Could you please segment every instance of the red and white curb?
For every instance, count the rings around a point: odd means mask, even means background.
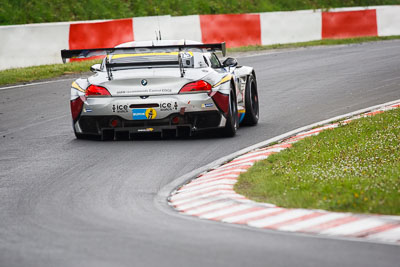
[[[330,212],[322,210],[290,209],[279,207],[272,204],[255,202],[235,192],[233,188],[240,174],[247,171],[255,162],[265,159],[270,155],[290,147],[293,143],[310,136],[319,134],[322,130],[332,129],[358,118],[372,115],[400,107],[400,101],[372,111],[346,119],[338,123],[333,123],[297,134],[276,145],[256,149],[239,156],[228,162],[199,175],[194,179],[172,192],[168,200],[170,205],[183,214],[194,216],[204,219],[219,221],[227,223],[247,225],[252,227],[270,229],[282,231],[307,233],[331,236],[349,237],[372,241],[396,244],[400,245],[400,216],[369,215],[337,212]]]

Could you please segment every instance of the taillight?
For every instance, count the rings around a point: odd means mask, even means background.
[[[70,101],[71,113],[74,122],[76,121],[81,113],[83,105],[84,102],[82,101],[81,97],[77,97],[76,99]]]
[[[183,86],[179,93],[201,93],[199,92],[207,93],[211,91],[212,87],[210,84],[202,80],[200,80],[198,81],[186,84],[187,85]]]
[[[109,91],[105,88],[100,86],[94,85],[90,85],[87,89],[85,95],[86,96],[110,96],[110,95]]]
[[[229,94],[223,94],[219,92],[216,92],[216,93],[212,95],[212,98],[215,103],[220,110],[226,115],[228,114],[229,102]]]

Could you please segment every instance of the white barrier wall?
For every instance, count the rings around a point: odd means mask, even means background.
[[[170,24],[170,16],[169,15],[165,16],[143,17],[133,18],[134,39],[135,41],[156,40],[156,31],[158,37],[158,31],[161,30],[162,39],[169,39],[169,37],[173,35],[173,30]]]
[[[202,42],[202,35],[199,15],[194,15],[190,16],[185,16],[171,17],[171,25],[173,28],[173,34],[170,39],[178,39],[176,40],[183,39],[184,39]]]
[[[314,40],[321,40],[321,12],[318,12],[310,10],[304,11],[280,12],[274,12],[260,13],[261,35],[262,45],[267,45],[279,43],[287,43],[300,42]]]
[[[400,6],[386,6],[382,7],[378,7],[377,10],[377,20],[378,32],[378,36],[400,35]]]
[[[38,24],[11,26],[4,26],[0,27],[0,70],[3,69],[57,63],[62,63],[60,52],[61,49],[68,48],[69,28],[69,23],[47,23],[45,24]]]
[[[253,26],[246,26],[249,22],[244,18],[242,27],[254,27],[254,20],[261,24],[259,29],[251,31],[253,38],[263,45],[311,41],[327,38],[347,38],[361,36],[379,36],[400,35],[400,5],[394,6],[384,6],[341,8],[333,9],[326,12],[319,10],[313,10],[282,12],[271,12],[256,14],[251,14]],[[69,48],[69,37],[75,43],[75,47],[84,48],[87,43],[85,38],[77,38],[82,41],[76,45],[76,27],[72,27],[70,32],[70,25],[78,23],[99,38],[103,41],[104,29],[93,24],[100,21],[85,21],[81,22],[49,23],[9,26],[0,26],[0,70],[11,68],[57,63],[61,63],[60,50]],[[204,21],[210,17],[217,21],[234,15],[223,15],[201,16],[197,15],[173,17],[167,16],[132,18],[132,27],[125,27],[126,20],[116,20],[111,22],[120,23],[125,35],[133,36],[133,40],[139,41],[144,40],[154,40],[156,36],[156,31],[161,30],[162,39],[185,39],[199,41],[206,40],[207,33],[216,32],[213,25]],[[236,44],[232,40],[241,45],[250,45],[246,41],[248,36],[243,36],[243,32],[238,32],[228,38],[221,33],[225,33],[223,26],[219,26],[221,34],[217,31],[213,37],[214,42],[226,41],[228,46]],[[107,36],[121,37],[122,32],[108,28]]]
[[[169,16],[165,16],[143,17],[133,18],[134,39],[137,41],[153,40],[156,39],[156,31],[158,37],[158,32],[160,29],[162,39],[170,39],[174,40],[185,39],[199,41],[202,39],[200,24],[200,20],[198,15],[184,16],[173,17]]]

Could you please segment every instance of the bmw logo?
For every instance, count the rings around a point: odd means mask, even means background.
[[[145,79],[141,80],[141,84],[142,86],[146,86],[148,82],[146,81],[148,80]]]

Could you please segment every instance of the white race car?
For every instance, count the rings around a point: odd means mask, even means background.
[[[159,40],[157,41],[132,42],[121,44],[114,48],[108,48],[73,50],[62,50],[61,54],[64,62],[69,58],[85,58],[97,56],[104,56],[101,64],[92,65],[91,69],[95,74],[87,78],[80,78],[72,83],[70,104],[74,131],[77,138],[86,138],[95,137],[103,140],[128,139],[146,133],[156,133],[162,136],[173,136],[190,135],[197,131],[213,129],[219,129],[224,136],[234,136],[239,125],[256,125],[259,118],[259,106],[256,77],[253,67],[239,66],[235,58],[226,58],[221,64],[215,52],[221,51],[225,57],[225,43],[213,44],[204,44],[197,42],[180,40],[176,41]]]

